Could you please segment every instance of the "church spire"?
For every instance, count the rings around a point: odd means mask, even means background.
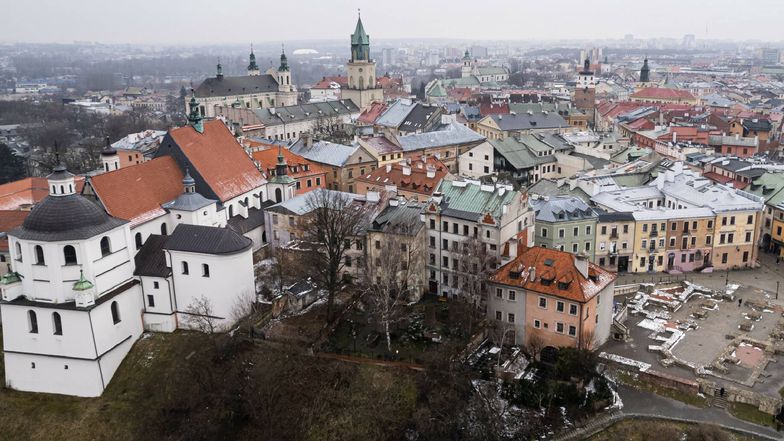
[[[248,72],[250,73],[259,70],[258,66],[256,62],[256,58],[253,50],[253,46],[251,42],[251,48],[249,58],[249,64],[247,68]]]
[[[642,83],[646,83],[650,81],[650,69],[648,65],[648,59],[646,54],[643,65],[640,72],[639,82]]]
[[[352,61],[370,61],[369,54],[369,35],[365,32],[359,9],[358,11],[358,18],[354,33],[351,36],[351,43]]]
[[[191,99],[189,104],[190,108],[190,112],[187,117],[189,125],[193,127],[198,133],[203,133],[204,129],[203,124],[203,119],[200,110],[199,104],[195,96],[195,92],[192,88],[192,94]]]
[[[221,79],[223,78],[222,66],[220,62],[220,60],[219,59],[216,68],[217,73],[216,74],[216,78]]]
[[[278,71],[282,72],[290,70],[285,52],[285,48],[282,44],[282,51],[280,57],[280,65],[278,69]]]

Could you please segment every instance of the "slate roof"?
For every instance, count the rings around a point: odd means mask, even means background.
[[[570,155],[584,160],[588,162],[595,169],[601,169],[606,165],[610,164],[610,161],[606,159],[594,156],[576,152],[572,152]]]
[[[62,196],[49,196],[34,207],[21,226],[14,229],[7,234],[11,236],[27,240],[53,241],[68,240],[80,240],[96,236],[123,225],[126,221],[109,216],[105,211],[86,198],[77,194]]]
[[[172,130],[164,137],[156,156],[172,155],[178,162],[181,168],[188,164],[192,176],[196,181],[196,190],[206,197],[224,202],[249,191],[259,188],[266,183],[260,172],[245,151],[221,120],[204,121],[204,130],[201,134],[189,125]]]
[[[134,226],[163,215],[166,213],[162,205],[175,199],[183,192],[183,174],[174,158],[170,156],[164,156],[147,161],[140,164],[123,168],[91,177],[90,184],[104,207],[110,215],[130,221]]]
[[[399,128],[407,132],[414,132],[422,130],[426,130],[433,117],[433,115],[440,112],[440,108],[436,106],[425,105],[421,103],[416,103],[416,104],[400,125]]]
[[[193,212],[207,206],[215,203],[217,201],[208,199],[196,192],[183,192],[174,200],[163,204],[163,208],[174,210]]]
[[[312,209],[309,202],[311,197],[318,197],[317,192],[339,193],[353,200],[365,200],[365,196],[353,193],[343,192],[319,188],[307,193],[296,195],[296,196],[287,200],[280,202],[269,207],[265,211],[287,214],[302,215],[307,214]]]
[[[452,123],[433,131],[423,133],[413,134],[398,137],[398,141],[404,151],[412,151],[422,149],[478,143],[484,141],[486,138],[461,124],[452,122]]]
[[[359,108],[350,100],[339,100],[333,101],[278,107],[273,109],[269,108],[254,109],[253,111],[260,121],[266,126],[272,126],[314,120],[321,118],[334,118],[359,112]]]
[[[163,247],[164,249],[205,254],[224,255],[237,253],[248,249],[252,244],[252,240],[228,228],[223,228],[185,224],[179,224],[168,238]]]
[[[235,216],[228,220],[228,227],[240,234],[244,234],[257,228],[264,225],[265,222],[264,209],[275,204],[270,200],[262,202],[262,209],[252,208],[248,209],[248,217],[246,218],[239,216]]]
[[[514,114],[503,115],[493,114],[488,116],[499,126],[502,131],[528,130],[535,129],[543,129],[566,128],[570,127],[563,117],[554,112],[541,112],[533,113],[529,114],[527,113],[519,114]]]
[[[634,221],[635,219],[632,212],[613,212],[607,213],[603,212],[598,214],[598,222],[602,223],[615,222],[627,222]]]
[[[279,86],[276,80],[272,75],[266,74],[252,76],[225,76],[221,78],[215,77],[206,78],[194,91],[196,97],[198,98],[231,96],[238,95],[278,92]]]
[[[502,140],[490,140],[489,142],[493,145],[495,152],[502,156],[516,169],[529,169],[534,167],[539,164],[556,161],[553,156],[537,156],[529,149],[527,145],[515,137],[508,137]]]
[[[310,147],[306,146],[305,142],[301,137],[295,144],[291,146],[290,151],[311,161],[338,167],[342,167],[346,162],[360,147],[357,143],[351,146],[324,141],[314,141]]]
[[[142,247],[137,253],[134,258],[135,262],[135,267],[134,275],[143,276],[160,277],[165,278],[171,274],[171,269],[166,264],[165,254],[163,248],[168,236],[152,234],[147,238]]]
[[[414,236],[424,227],[424,223],[420,220],[420,215],[423,205],[414,201],[410,201],[395,206],[390,204],[376,216],[368,230],[373,231],[396,234],[405,234],[410,236]]]
[[[553,223],[596,219],[598,214],[583,201],[575,197],[567,196],[553,197],[548,200],[538,199],[530,201],[536,213],[536,221],[549,222]]]
[[[763,132],[772,130],[772,125],[769,119],[760,119],[754,118],[752,119],[742,119],[742,125],[746,130],[757,131],[761,131]]]
[[[397,128],[403,123],[410,113],[416,106],[417,104],[407,99],[400,99],[388,106],[384,112],[375,120],[375,124],[380,126]]]
[[[560,196],[573,196],[587,202],[590,198],[586,192],[576,185],[572,190],[568,183],[559,186],[557,181],[545,178],[540,180],[528,188],[528,193],[532,195],[536,195],[553,197]]]

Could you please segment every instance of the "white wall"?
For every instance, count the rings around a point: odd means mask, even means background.
[[[458,161],[458,168],[460,176],[464,176],[476,178],[488,175],[494,173],[493,168],[493,156],[494,150],[492,145],[488,142],[483,142],[466,152],[460,155]]]

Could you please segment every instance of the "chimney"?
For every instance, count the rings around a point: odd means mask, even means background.
[[[391,163],[387,163],[385,168],[387,173],[391,172],[392,168],[392,164]]]
[[[310,148],[312,147],[313,137],[311,133],[309,132],[304,132],[300,135],[303,140],[304,144],[306,148]]]
[[[536,279],[536,269],[534,266],[530,266],[532,267],[529,267],[529,280],[530,282],[534,282]]]
[[[677,131],[673,131],[672,136],[672,140],[673,144],[677,143]]]
[[[588,258],[586,254],[582,252],[575,254],[574,261],[575,267],[583,276],[583,277],[588,278]]]
[[[427,165],[427,178],[429,178],[430,179],[435,178],[435,167]]]
[[[442,193],[440,192],[435,192],[432,194],[432,198],[431,198],[433,202],[440,205],[440,204],[442,200]]]
[[[378,202],[380,198],[380,196],[379,192],[375,191],[367,191],[366,196],[367,201],[370,202]]]
[[[509,260],[513,260],[517,257],[518,245],[518,241],[517,237],[513,236],[508,240],[509,254]]]
[[[402,172],[404,176],[412,175],[411,174],[411,169],[410,165],[407,164],[402,166]]]

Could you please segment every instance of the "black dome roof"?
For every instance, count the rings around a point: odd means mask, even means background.
[[[62,196],[48,196],[36,205],[24,221],[21,228],[11,234],[23,238],[43,240],[56,240],[88,238],[112,229],[126,222],[112,217],[111,217],[101,208],[84,197],[77,194]]]

